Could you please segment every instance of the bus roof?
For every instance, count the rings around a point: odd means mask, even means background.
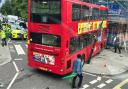
[[[66,1],[74,3],[87,6],[91,8],[95,8],[101,10],[105,10],[109,9],[105,6],[99,5],[94,4],[81,1],[77,0],[68,0]]]

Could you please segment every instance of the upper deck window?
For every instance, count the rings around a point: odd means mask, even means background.
[[[72,7],[72,19],[73,21],[80,20],[81,16],[80,17],[81,13],[81,6],[77,4],[73,4]]]
[[[99,19],[100,17],[100,10],[95,8],[94,8],[93,7],[92,12],[93,19]]]
[[[88,18],[91,14],[90,8],[86,6],[82,6],[81,11],[81,19],[87,20]]]
[[[89,7],[88,6],[84,6],[83,4],[83,6],[78,4],[73,4],[72,7],[72,21],[78,21],[82,19],[87,20],[90,15],[91,15],[91,11]]]
[[[108,10],[102,10],[100,11],[101,17],[102,19],[106,19],[108,16]]]
[[[31,19],[30,17],[32,23],[33,22],[42,23],[53,24],[51,23],[56,24],[61,22],[61,7],[60,3],[61,5],[61,0],[31,0]]]

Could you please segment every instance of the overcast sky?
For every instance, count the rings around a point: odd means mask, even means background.
[[[6,0],[0,0],[3,2],[1,3],[0,4],[0,8],[2,5],[5,1]]]

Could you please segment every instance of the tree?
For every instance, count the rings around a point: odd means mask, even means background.
[[[12,1],[6,0],[5,4],[2,6],[1,11],[4,15],[9,15],[7,14],[15,15],[20,17],[27,18],[27,0],[10,0]]]

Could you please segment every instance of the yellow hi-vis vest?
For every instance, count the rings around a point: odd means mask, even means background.
[[[2,39],[6,38],[6,34],[5,31],[1,31],[0,36],[1,34],[1,39]]]

